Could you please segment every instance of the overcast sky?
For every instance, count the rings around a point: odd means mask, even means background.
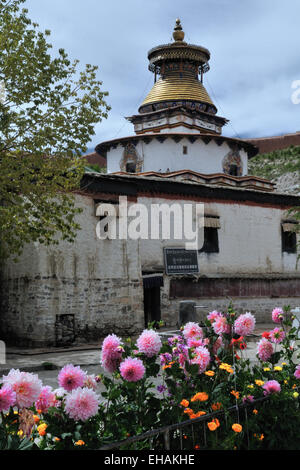
[[[96,126],[96,135],[92,137],[90,148],[102,141],[133,134],[133,125],[123,118],[137,113],[137,109],[153,85],[153,74],[148,71],[147,51],[156,45],[170,42],[176,18],[180,17],[185,34],[185,41],[207,47],[211,51],[210,71],[204,75],[204,85],[218,109],[218,115],[225,117],[231,121],[224,127],[223,134],[234,137],[257,137],[283,134],[300,130],[300,105],[293,104],[291,98],[293,81],[300,80],[300,0],[104,0],[26,0],[25,5],[28,9],[30,18],[39,23],[41,29],[51,29],[50,41],[55,50],[62,47],[68,52],[70,58],[79,59],[82,65],[88,63],[99,66],[98,78],[103,81],[103,89],[109,92],[108,102],[112,108],[107,119]]]

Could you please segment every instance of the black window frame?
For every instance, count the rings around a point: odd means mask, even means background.
[[[297,236],[295,231],[284,231],[282,227],[281,228],[281,239],[282,245],[281,243],[282,249],[282,253],[289,253],[293,254],[297,253]]]
[[[204,227],[204,240],[203,247],[199,250],[199,253],[218,253],[220,252],[219,247],[219,240],[218,231],[219,229],[215,227]]]

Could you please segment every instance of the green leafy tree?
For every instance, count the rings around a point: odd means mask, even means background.
[[[37,24],[32,22],[28,16],[28,11],[22,7],[25,0],[0,0],[0,256],[19,255],[27,242],[34,241],[49,244],[58,242],[59,238],[73,241],[77,231],[76,215],[78,211],[74,203],[74,192],[78,188],[84,169],[84,162],[81,156],[86,150],[96,123],[107,117],[107,113],[110,109],[105,100],[108,93],[101,90],[102,82],[97,79],[97,66],[86,65],[83,71],[78,70],[78,60],[71,61],[64,49],[60,49],[56,55],[51,51],[52,46],[48,43],[49,31],[41,32]]]

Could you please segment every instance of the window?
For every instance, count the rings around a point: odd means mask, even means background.
[[[204,227],[204,241],[203,246],[199,251],[199,252],[210,253],[218,253],[219,251],[218,229],[219,228],[213,227]]]
[[[238,166],[235,164],[231,164],[229,168],[229,170],[228,174],[232,176],[238,176]]]
[[[296,232],[290,231],[285,230],[283,225],[282,227],[282,252],[292,253],[296,253],[297,249],[297,243]]]
[[[188,152],[188,147],[184,145],[183,148],[183,153],[185,156]]]
[[[94,200],[95,206],[95,214],[97,218],[98,216],[100,222],[106,218],[110,217],[114,217],[113,213],[117,217],[119,217],[119,202],[114,200]],[[107,233],[109,229],[108,222],[109,224],[109,219],[108,219],[107,223],[103,226],[103,232]],[[111,211],[109,206],[113,206],[115,211]],[[99,206],[103,206],[101,210]],[[107,205],[107,207],[104,206]]]
[[[135,173],[136,171],[136,164],[133,162],[130,162],[126,163],[126,172],[129,173]]]

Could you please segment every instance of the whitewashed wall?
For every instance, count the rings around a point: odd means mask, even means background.
[[[143,297],[139,251],[136,241],[108,240],[99,240],[96,235],[96,225],[99,219],[95,217],[94,201],[88,197],[77,196],[77,205],[84,210],[77,218],[81,228],[74,243],[61,242],[58,246],[47,247],[37,244],[28,245],[17,263],[7,262],[1,273],[1,312],[5,312],[5,316],[1,314],[1,330],[5,335],[19,344],[32,344],[42,346],[55,343],[55,323],[58,315],[74,315],[77,341],[94,341],[109,333],[127,332],[132,333],[143,326]]]
[[[236,274],[249,273],[254,274],[275,273],[294,273],[299,272],[296,267],[297,254],[281,253],[281,222],[284,217],[285,211],[277,208],[240,204],[231,202],[227,203],[204,203],[205,214],[219,215],[221,227],[218,231],[219,237],[219,253],[198,253],[200,273],[207,274]],[[179,241],[174,240],[140,240],[140,248],[142,268],[146,270],[154,266],[163,266],[163,247],[174,246],[180,246]],[[183,204],[189,202],[180,200],[172,201],[160,198],[139,198],[139,202],[150,207],[151,203],[156,204],[168,204],[179,203],[183,208]]]
[[[155,137],[147,144],[141,140],[136,144],[136,150],[140,159],[143,161],[142,172],[153,171],[161,172],[176,171],[187,169],[205,174],[218,173],[223,173],[222,161],[225,156],[231,150],[226,142],[219,146],[212,140],[206,145],[201,139],[197,139],[193,144],[186,138],[181,139],[177,144],[172,138],[167,138],[164,142],[160,143]],[[120,163],[123,157],[124,147],[120,144],[115,148],[111,148],[107,153],[107,172],[110,173],[120,171]],[[245,151],[241,149],[240,153],[243,165],[243,176],[247,175],[247,155]],[[183,146],[187,146],[187,155],[183,154]]]
[[[84,211],[77,217],[82,228],[73,244],[62,242],[57,246],[47,247],[36,244],[28,245],[18,263],[7,263],[1,271],[1,307],[0,324],[1,334],[18,344],[41,346],[54,345],[56,340],[56,321],[62,315],[74,316],[77,341],[94,341],[112,332],[119,334],[133,334],[142,329],[144,321],[142,271],[163,272],[163,247],[182,246],[178,240],[99,240],[96,235],[96,226],[98,219],[95,215],[94,200],[83,196],[77,196],[77,203]],[[281,253],[281,223],[284,213],[282,209],[234,203],[215,202],[204,205],[206,214],[219,215],[221,227],[219,231],[219,253],[211,254],[199,253],[200,274],[213,277],[232,275],[238,276],[289,275],[299,273],[296,268],[296,254]],[[165,283],[162,293],[162,316],[169,326],[176,324],[178,312],[178,300],[169,299],[169,276],[164,275]],[[154,198],[139,198],[138,202],[149,207],[153,203],[159,204],[188,203],[189,201]],[[227,303],[227,299],[201,299],[211,306]],[[270,299],[259,299],[255,305],[268,306],[272,303]],[[247,298],[237,301],[246,310]]]

